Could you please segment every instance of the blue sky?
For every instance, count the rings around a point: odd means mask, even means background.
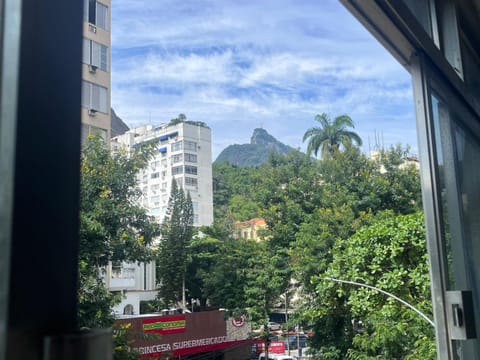
[[[364,141],[364,151],[375,145],[375,132],[386,146],[399,143],[412,145],[412,152],[417,153],[413,100],[410,76],[346,10],[337,0],[114,0],[112,4],[112,107],[131,127],[147,123],[158,124],[167,122],[181,113],[186,114],[188,119],[206,122],[212,128],[213,152],[214,159],[226,145],[248,142],[254,128],[262,127],[281,141],[296,148],[306,149],[301,139],[306,129],[316,125],[313,119],[316,114],[326,112],[333,117],[346,113],[353,118],[357,131]]]

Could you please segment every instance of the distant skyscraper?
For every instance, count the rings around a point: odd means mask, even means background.
[[[88,134],[99,134],[107,141],[110,137],[111,118],[110,111],[111,66],[110,53],[111,36],[110,27],[110,9],[111,0],[104,0],[100,1],[92,0],[84,0],[83,46],[82,69],[82,107],[81,111],[82,127],[82,141],[86,138]]]

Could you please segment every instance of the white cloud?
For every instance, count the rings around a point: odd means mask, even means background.
[[[259,2],[218,1],[116,0],[112,5],[112,104],[116,111],[131,125],[148,122],[165,122],[179,113],[186,113],[188,118],[204,121],[212,127],[215,155],[229,143],[248,141],[254,127],[262,126],[293,147],[302,146],[301,138],[305,129],[313,125],[313,118],[316,113],[327,112],[333,116],[343,113],[350,114],[357,124],[356,130],[364,137],[374,137],[373,133],[383,131],[385,143],[409,142],[416,149],[411,87],[408,74],[358,23],[337,1],[327,0],[320,1],[267,0]]]

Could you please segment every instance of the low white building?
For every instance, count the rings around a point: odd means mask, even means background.
[[[142,192],[141,203],[147,210],[148,214],[155,217],[158,222],[162,222],[166,214],[173,179],[191,196],[194,214],[194,227],[213,224],[213,191],[212,172],[211,129],[201,123],[180,122],[174,125],[163,124],[159,126],[147,125],[131,129],[125,133],[112,139],[111,144],[113,148],[123,148],[129,151],[144,143],[156,142],[156,151],[149,164],[139,175],[139,185]],[[140,301],[154,299],[156,294],[155,264],[124,264],[116,268],[110,266],[106,273],[106,283],[111,291],[121,291],[124,299],[120,305],[115,308],[115,312],[121,314],[139,314]]]

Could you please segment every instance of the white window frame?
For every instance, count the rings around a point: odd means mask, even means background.
[[[90,0],[84,0],[84,20],[96,26],[105,30],[109,30],[108,23],[109,25],[109,11],[108,6],[98,1]],[[94,19],[91,19],[90,15],[90,10],[91,10],[90,6],[93,2],[95,4],[94,15],[93,13]],[[99,20],[100,13],[102,9],[103,18]]]
[[[87,81],[82,81],[82,106],[92,110],[108,114],[108,93],[107,88],[101,86]]]
[[[104,45],[94,41],[90,39],[84,38],[83,41],[83,56],[82,60],[84,64],[95,66],[96,68],[106,72],[108,71],[108,48]]]

